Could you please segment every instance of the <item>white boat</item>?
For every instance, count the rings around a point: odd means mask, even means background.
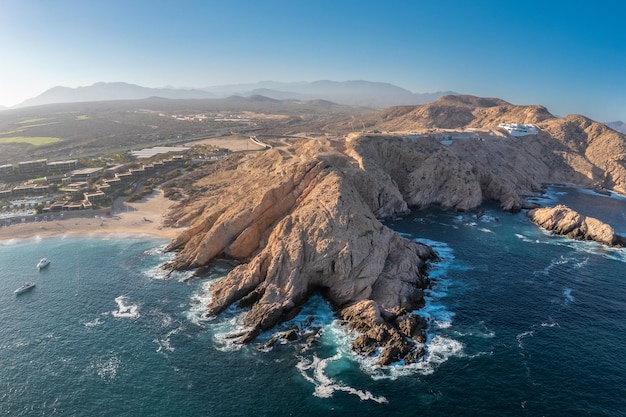
[[[37,269],[41,269],[47,267],[50,263],[50,262],[47,258],[43,258],[38,262],[37,267]]]
[[[29,282],[24,284],[15,290],[14,291],[15,294],[20,294],[35,287],[35,283],[31,282]]]

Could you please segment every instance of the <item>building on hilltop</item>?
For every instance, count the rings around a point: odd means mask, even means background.
[[[534,135],[538,133],[537,127],[532,124],[508,123],[499,123],[498,127],[505,130],[512,136],[519,136]]]

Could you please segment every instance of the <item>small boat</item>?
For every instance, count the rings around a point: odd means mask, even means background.
[[[15,294],[20,294],[35,287],[35,283],[31,282],[27,282],[29,283],[26,283],[21,286],[14,291]]]
[[[47,258],[43,258],[38,262],[37,267],[37,269],[42,269],[46,267],[50,264],[50,262]]]

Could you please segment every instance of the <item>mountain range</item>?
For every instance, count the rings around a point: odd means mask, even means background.
[[[612,129],[622,133],[626,134],[626,123],[625,123],[621,121],[614,121],[612,122],[607,122],[604,124]]]
[[[121,82],[99,82],[89,86],[75,88],[58,86],[52,88],[15,106],[17,108],[59,103],[98,101],[143,99],[153,97],[172,99],[196,99],[223,98],[233,96],[241,96],[246,97],[260,95],[279,100],[327,100],[339,104],[375,108],[382,108],[397,105],[413,105],[429,103],[444,95],[455,94],[455,92],[415,93],[388,83],[364,81],[339,81],[320,80],[322,81],[289,83],[268,81],[249,84],[240,84],[216,86],[197,89],[175,88],[171,87],[161,88],[152,88]]]

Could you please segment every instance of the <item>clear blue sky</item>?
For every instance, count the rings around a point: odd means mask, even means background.
[[[196,87],[264,81],[366,80],[388,82],[418,93],[448,90],[469,94],[502,98],[515,104],[545,104],[553,114],[580,113],[601,121],[626,120],[626,8],[620,1],[534,0],[388,0],[384,1],[350,0],[174,0],[0,0],[0,104],[11,106],[57,85],[73,87],[90,85],[100,81],[122,81],[150,87]]]

